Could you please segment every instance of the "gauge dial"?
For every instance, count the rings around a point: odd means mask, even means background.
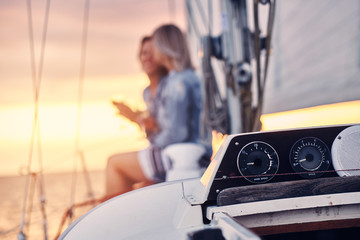
[[[302,173],[301,176],[305,178],[315,178],[320,176],[324,173],[320,171],[326,171],[329,167],[331,159],[330,153],[329,149],[325,143],[319,139],[315,137],[307,137],[298,140],[292,147],[290,153],[290,163],[295,172]]]
[[[272,146],[264,142],[259,141],[255,141],[247,144],[242,148],[237,157],[237,163],[238,169],[242,176],[249,181],[255,183],[263,183],[268,181],[274,177],[278,170],[279,166],[279,160],[278,155]]]

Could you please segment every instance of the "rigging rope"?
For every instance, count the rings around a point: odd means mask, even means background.
[[[261,78],[261,67],[260,50],[261,52],[260,45],[260,40],[259,17],[259,10],[258,8],[259,4],[259,0],[254,0],[254,12],[255,32],[254,36],[255,48],[256,67],[257,83],[257,89],[258,97],[257,95],[258,100],[254,115],[252,131],[259,131],[261,128],[261,123],[260,119],[262,112],[263,106],[264,92],[266,81],[269,61],[271,45],[271,41],[274,21],[275,15],[275,0],[269,0],[269,11],[267,31],[266,44],[265,64],[264,69],[263,75]]]
[[[227,134],[229,129],[228,122],[227,105],[227,101],[222,98],[220,92],[211,63],[211,41],[210,37],[206,38],[203,38],[203,49],[202,66],[204,85],[205,90],[204,109],[204,125],[212,130],[214,130],[223,134]]]
[[[43,28],[41,47],[38,71],[36,71],[35,49],[33,27],[31,0],[27,0],[28,25],[31,67],[34,97],[34,114],[29,153],[27,168],[27,176],[26,180],[21,223],[19,227],[18,239],[26,239],[25,227],[29,230],[30,221],[36,182],[38,181],[40,205],[40,209],[42,214],[43,222],[44,239],[47,239],[47,220],[45,204],[46,203],[43,173],[43,165],[42,158],[39,117],[39,103],[40,89],[42,77],[44,58],[48,23],[50,8],[50,0],[47,0],[46,5],[45,16]],[[94,203],[94,198],[83,152],[80,149],[80,130],[84,73],[85,73],[86,57],[86,51],[89,11],[90,2],[87,0],[85,3],[84,19],[83,32],[81,46],[81,55],[79,81],[78,94],[77,118],[75,140],[75,155],[81,158],[81,162],[89,197]],[[34,147],[37,143],[37,147],[39,164],[37,172],[32,171],[32,163],[34,152]],[[75,194],[75,181],[73,179],[72,189],[72,204],[68,211],[71,219],[74,204],[73,202]],[[76,158],[74,164],[74,169],[73,178],[76,179]]]
[[[27,210],[27,213],[28,219],[25,226],[27,230],[26,232],[29,233],[30,228],[31,218],[33,206],[33,202],[35,190],[35,188],[37,180],[37,175],[35,173],[31,173],[30,187],[29,198],[29,202]]]
[[[83,85],[85,72],[86,58],[87,36],[88,30],[89,18],[90,0],[86,0],[85,3],[83,21],[83,29],[81,46],[80,69],[79,78],[78,93],[76,126],[75,139],[75,158],[73,166],[73,175],[72,179],[71,192],[69,222],[72,222],[73,212],[74,208],[73,208],[75,200],[76,185],[77,175],[77,159],[80,157],[82,161],[83,170],[85,174],[85,179],[87,183],[89,180],[86,167],[85,162],[82,152],[80,148],[80,134],[81,114],[83,95]],[[91,192],[90,196],[93,197],[91,186],[87,185],[89,187],[88,191]]]
[[[255,52],[256,68],[257,92],[258,100],[261,94],[262,83],[261,80],[261,73],[260,54],[260,36],[259,17],[259,0],[254,0],[253,9],[254,13],[254,48]]]
[[[228,121],[226,101],[222,97],[211,64],[211,44],[210,39],[213,29],[212,19],[213,15],[212,6],[212,1],[208,1],[208,24],[206,21],[205,13],[201,4],[199,1],[195,1],[195,7],[192,7],[193,2],[188,0],[186,2],[186,7],[189,25],[193,30],[197,39],[202,42],[200,44],[202,47],[202,72],[204,83],[204,88],[205,92],[204,96],[204,116],[201,118],[205,128],[209,128],[211,130],[216,130],[217,132],[226,133],[228,132]],[[205,33],[208,37],[202,36],[199,30],[199,26],[195,20],[193,10],[194,8],[198,9],[204,28],[209,32]],[[206,138],[208,129],[202,129],[202,136]],[[220,64],[217,60],[216,63]]]
[[[38,73],[36,70],[36,66],[35,53],[34,40],[31,5],[31,0],[27,0],[28,26],[29,35],[30,55],[31,69],[32,73],[32,77],[34,96],[34,115],[28,160],[27,169],[27,174],[23,204],[22,219],[21,218],[20,230],[18,234],[18,239],[26,239],[26,236],[24,232],[24,229],[26,221],[26,214],[28,195],[31,199],[31,206],[32,208],[33,190],[29,194],[30,188],[30,177],[34,174],[31,170],[33,153],[34,143],[35,145],[35,139],[37,139],[38,152],[39,168],[39,174],[42,175],[42,160],[40,132],[39,115],[39,98],[43,67],[43,62],[45,50],[46,42],[47,30],[49,13],[50,5],[50,0],[47,0],[46,5],[45,16],[43,28],[43,33],[42,37],[41,48]],[[43,224],[44,228],[44,239],[47,239],[46,222],[45,199],[45,195],[44,186],[43,182],[40,183],[40,192],[41,206],[42,214],[44,218]],[[40,181],[43,180],[41,176]],[[31,223],[29,220],[27,224]]]

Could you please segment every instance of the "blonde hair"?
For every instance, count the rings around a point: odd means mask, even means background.
[[[184,35],[178,27],[172,24],[166,24],[168,25],[163,25],[159,27],[154,31],[153,36],[153,40],[155,47],[171,61],[176,71],[182,71],[188,68],[193,69],[193,67],[187,45],[186,39]]]

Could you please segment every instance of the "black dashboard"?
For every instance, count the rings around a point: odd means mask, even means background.
[[[331,151],[334,140],[342,131],[351,125],[343,125],[341,126],[319,127],[277,131],[249,133],[237,135],[232,138],[228,145],[220,165],[217,171],[208,196],[208,200],[215,200],[219,192],[226,188],[268,183],[320,178],[325,177],[337,177],[338,175],[334,169],[332,161]]]

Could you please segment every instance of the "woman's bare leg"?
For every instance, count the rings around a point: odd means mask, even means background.
[[[114,155],[109,158],[106,170],[106,196],[113,196],[127,192],[133,189],[133,185],[136,183],[149,181],[144,174],[139,163],[138,158],[138,152],[130,152],[124,153]]]
[[[134,184],[132,189],[134,190],[148,186],[155,184],[154,183],[154,182],[150,180],[147,180],[147,181],[136,183]]]

